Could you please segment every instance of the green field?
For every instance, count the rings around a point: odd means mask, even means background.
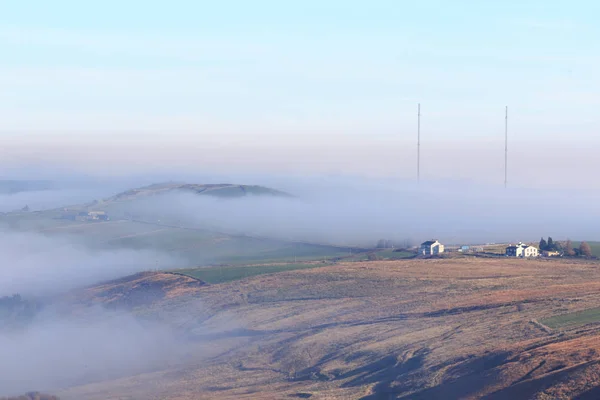
[[[587,241],[588,245],[589,244],[592,251],[592,255],[600,257],[600,242],[596,241]],[[579,247],[579,246],[581,242],[579,241],[573,241],[573,247],[575,248]]]
[[[307,263],[303,264],[289,264],[269,265],[247,266],[208,267],[200,268],[173,270],[172,272],[178,273],[198,279],[211,284],[222,283],[259,275],[303,269],[307,269],[325,266],[331,264],[323,263],[314,263],[310,264]]]
[[[600,322],[600,308],[593,308],[587,310],[566,314],[554,316],[540,321],[543,324],[553,329],[562,328],[569,328],[597,322]]]
[[[398,260],[414,258],[415,257],[415,253],[407,251],[403,251],[397,252],[392,249],[385,249],[383,250],[377,250],[370,252],[365,251],[353,254],[344,258],[344,261],[350,261],[354,262],[367,261],[369,260],[369,253],[373,254],[377,256],[379,260]]]
[[[0,227],[22,232],[35,232],[51,237],[68,239],[92,249],[101,250],[148,250],[170,254],[179,260],[194,266],[204,266],[221,264],[242,265],[246,264],[289,263],[311,261],[328,261],[350,255],[350,250],[334,246],[310,244],[219,233],[205,229],[177,227],[123,220],[114,220],[106,222],[90,221],[74,221],[60,218],[62,212],[45,212],[43,213],[21,213],[0,216]],[[170,264],[162,268],[173,268]]]
[[[376,253],[378,256],[385,260],[393,260],[406,259],[415,257],[415,253],[407,251],[396,251],[392,249],[384,249],[386,250],[381,250]]]

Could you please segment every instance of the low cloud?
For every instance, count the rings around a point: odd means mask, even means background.
[[[4,277],[0,281],[0,297],[17,293],[25,295],[48,295],[90,284],[164,266],[185,266],[180,260],[173,256],[150,250],[92,250],[70,237],[49,237],[38,234],[8,231],[0,232],[0,254],[2,254],[2,262],[0,266],[0,274]]]
[[[156,323],[142,323],[130,315],[95,308],[88,309],[83,316],[65,315],[57,315],[49,309],[40,314],[26,330],[18,333],[0,333],[0,395],[16,394],[33,390],[56,390],[65,387],[111,379],[164,367],[172,363],[181,362],[182,357],[186,354],[184,345],[167,326]]]
[[[172,194],[147,198],[135,202],[135,211],[150,218],[161,216],[185,226],[201,226],[227,232],[286,239],[349,245],[373,245],[380,238],[417,241],[432,238],[436,238],[452,243],[477,243],[530,240],[549,235],[560,238],[599,240],[593,221],[600,213],[594,206],[600,198],[596,192],[573,192],[566,190],[535,190],[501,189],[473,185],[468,182],[445,182],[416,185],[380,181],[349,183],[338,180],[336,184],[286,184],[277,187],[299,195],[296,199],[250,196],[240,199],[225,199],[189,194]]]

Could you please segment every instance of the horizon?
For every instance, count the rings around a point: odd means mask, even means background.
[[[591,39],[600,32],[589,11],[596,3],[586,1],[575,7],[539,1],[506,1],[503,5],[441,2],[403,3],[382,0],[370,3],[331,1],[325,4],[313,0],[292,6],[264,0],[250,6],[240,0],[223,3],[174,2],[166,6],[109,1],[91,13],[69,1],[27,7],[16,3],[5,5],[0,21],[0,49],[6,56],[0,75],[0,113],[3,150],[0,171],[39,163],[73,169],[114,174],[125,170],[140,171],[170,164],[185,169],[262,173],[275,169],[290,173],[325,174],[334,173],[416,180],[417,104],[421,103],[422,180],[463,179],[504,184],[504,106],[509,106],[509,187],[598,186],[589,171],[600,167],[593,150],[598,146],[596,112],[600,82],[595,73],[598,44]]]

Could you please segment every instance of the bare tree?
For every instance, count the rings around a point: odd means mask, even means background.
[[[574,256],[575,254],[575,250],[573,249],[573,245],[570,239],[568,239],[565,244],[565,255],[570,256]]]
[[[592,256],[592,252],[591,248],[587,242],[581,242],[579,249],[581,254],[586,257],[590,257]]]

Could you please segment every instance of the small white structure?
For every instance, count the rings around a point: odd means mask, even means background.
[[[520,242],[516,245],[511,245],[507,247],[505,252],[506,256],[513,257],[538,257],[538,250],[536,247],[524,244]]]
[[[107,219],[107,216],[105,211],[91,211],[86,215],[88,215],[88,219],[94,220],[98,220],[103,219],[103,220]]]
[[[419,249],[419,254],[424,255],[434,255],[439,254],[444,252],[444,245],[443,245],[437,240],[431,240],[422,243]]]

